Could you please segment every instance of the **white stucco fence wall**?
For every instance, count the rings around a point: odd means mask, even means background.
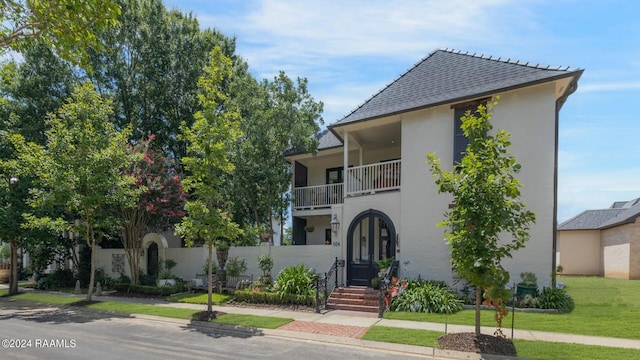
[[[271,273],[274,278],[282,269],[292,266],[302,264],[309,268],[313,268],[317,273],[323,273],[327,271],[335,259],[334,247],[330,245],[284,246],[272,246],[265,244],[260,246],[242,247],[232,247],[229,251],[229,258],[237,257],[245,260],[248,269],[244,274],[253,275],[254,279],[262,275],[257,263],[257,258],[264,253],[270,254],[274,260],[274,266]],[[178,264],[171,270],[174,275],[188,280],[194,278],[196,274],[201,273],[204,264],[208,256],[206,247],[194,247],[192,248],[168,248],[164,249],[167,258],[173,259]],[[98,249],[96,260],[96,267],[101,269],[108,275],[114,278],[120,277],[120,273],[113,271],[113,254],[125,254],[124,249]],[[140,259],[141,268],[146,270],[146,255]],[[129,267],[125,257],[124,266],[126,275],[130,275]]]

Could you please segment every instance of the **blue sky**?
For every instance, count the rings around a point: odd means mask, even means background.
[[[237,53],[245,58],[257,78],[271,78],[283,69],[290,77],[307,77],[312,96],[325,104],[324,125],[337,121],[435,49],[448,48],[548,65],[585,69],[578,91],[571,96],[560,113],[559,181],[558,218],[563,221],[587,209],[605,208],[615,201],[640,197],[640,125],[637,107],[640,103],[640,22],[636,19],[640,11],[640,2],[633,0],[622,1],[570,0],[403,0],[316,1],[276,0],[165,0],[166,7],[194,13],[203,28],[217,28],[227,35],[237,37]]]

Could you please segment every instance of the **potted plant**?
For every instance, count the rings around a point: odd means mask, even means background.
[[[270,283],[271,279],[271,271],[273,267],[273,259],[270,255],[266,254],[263,254],[258,257],[257,261],[260,268],[263,272],[263,282],[268,283]]]
[[[523,272],[520,274],[521,282],[517,284],[517,290],[516,294],[520,297],[525,297],[523,296],[529,295],[532,297],[536,297],[538,292],[537,283],[537,278],[535,274],[531,272]]]
[[[314,229],[315,229],[313,225],[307,225],[304,227],[305,231],[310,232],[310,233],[314,231]]]
[[[172,259],[165,259],[164,262],[159,264],[160,279],[158,281],[158,286],[162,287],[163,286],[173,286],[177,283],[174,277],[171,273],[171,269],[175,267],[178,264]]]

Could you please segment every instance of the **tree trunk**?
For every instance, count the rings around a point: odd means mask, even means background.
[[[213,268],[212,264],[213,260],[213,244],[210,242],[208,245],[208,290],[207,309],[208,313],[212,313],[212,297],[213,283],[213,279],[212,272]]]
[[[125,255],[126,255],[130,271],[130,285],[138,285],[139,280],[138,276],[139,270],[139,248],[125,248]]]
[[[18,279],[17,275],[18,263],[17,259],[18,245],[17,241],[10,241],[11,254],[10,275],[10,279],[9,294],[14,295],[18,294]]]
[[[481,333],[481,327],[480,323],[481,315],[482,291],[482,288],[478,286],[476,286],[476,303],[475,324],[475,333],[477,338],[479,338]]]
[[[89,285],[86,300],[88,301],[92,301],[92,295],[95,279],[95,264],[96,248],[96,244],[95,239],[92,238],[91,243],[90,241],[91,247],[91,269]]]

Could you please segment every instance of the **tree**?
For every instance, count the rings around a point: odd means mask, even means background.
[[[190,199],[186,203],[187,215],[177,227],[176,232],[185,238],[188,246],[192,246],[196,240],[202,240],[208,245],[208,313],[212,315],[212,283],[213,245],[218,252],[228,246],[241,232],[239,226],[232,219],[230,214],[231,202],[223,196],[222,189],[229,174],[234,168],[229,159],[230,144],[242,134],[239,129],[240,113],[228,105],[228,95],[224,90],[224,84],[231,75],[232,61],[222,53],[221,48],[216,46],[212,52],[210,64],[205,68],[205,73],[197,83],[200,90],[199,99],[203,109],[195,114],[195,121],[190,128],[185,122],[181,127],[183,139],[187,141],[188,156],[183,158],[183,164],[188,175],[182,181],[184,188],[190,193]],[[224,268],[222,262],[219,268]]]
[[[185,214],[184,209],[186,194],[182,187],[180,179],[173,163],[161,154],[151,149],[150,144],[155,137],[151,136],[146,140],[132,147],[132,150],[140,155],[138,161],[131,164],[127,170],[128,174],[135,178],[135,183],[131,186],[142,189],[135,207],[125,207],[118,210],[119,214],[124,220],[123,233],[121,238],[131,272],[131,284],[138,285],[139,251],[142,246],[142,241],[145,234],[151,231],[165,231],[178,222]]]
[[[243,135],[234,144],[231,159],[236,169],[231,176],[234,203],[234,218],[236,222],[271,227],[271,216],[281,217],[285,212],[291,200],[287,195],[291,180],[291,168],[283,159],[285,152],[293,148],[309,152],[315,152],[317,148],[317,140],[314,135],[319,131],[323,102],[316,102],[307,90],[307,79],[298,78],[294,83],[283,71],[271,81],[265,80],[258,82],[249,74],[245,67],[240,66],[236,71],[237,75],[231,83],[232,102],[242,111],[242,120],[240,125]]]
[[[115,0],[122,8],[122,13],[118,18],[121,26],[105,28],[98,34],[98,39],[103,46],[101,51],[92,52],[91,65],[94,70],[91,78],[96,84],[100,93],[111,96],[114,101],[114,123],[119,127],[131,125],[133,129],[131,140],[136,141],[154,135],[155,139],[151,145],[154,150],[161,152],[167,157],[176,159],[176,165],[181,166],[180,158],[185,154],[185,144],[178,137],[180,123],[185,121],[189,127],[193,122],[193,114],[201,109],[197,97],[197,83],[208,60],[209,53],[217,43],[227,56],[232,56],[236,43],[219,32],[210,30],[201,31],[197,20],[189,14],[184,14],[176,10],[167,11],[161,0]]]
[[[7,0],[2,2],[0,14],[0,54],[10,49],[21,51],[30,46],[36,39],[48,44],[61,56],[76,63],[86,62],[87,56],[85,51],[87,47],[99,47],[94,31],[104,28],[117,25],[116,17],[120,12],[120,8],[114,1],[106,0],[76,0],[72,1],[64,0],[37,1],[32,0]]]
[[[535,223],[535,215],[526,209],[524,203],[519,200],[521,183],[515,176],[521,167],[507,150],[510,145],[510,134],[504,130],[500,130],[494,135],[488,134],[491,130],[491,109],[498,103],[494,101],[487,106],[481,104],[475,113],[468,111],[462,118],[462,130],[469,141],[465,155],[452,171],[444,171],[439,160],[433,152],[427,154],[427,164],[430,168],[440,193],[448,193],[452,195],[455,206],[445,214],[445,219],[438,224],[448,229],[445,233],[446,240],[450,246],[452,262],[456,272],[470,284],[476,286],[476,336],[480,336],[480,305],[482,301],[482,289],[490,289],[494,291],[488,295],[493,298],[502,298],[505,294],[504,289],[509,280],[509,273],[503,268],[501,261],[506,257],[511,257],[513,252],[523,247],[529,236],[528,232],[530,224]],[[511,239],[500,239],[506,233],[510,233]]]
[[[59,218],[28,216],[31,227],[50,227],[59,231],[66,230],[80,233],[92,251],[91,260],[91,270],[87,300],[91,301],[95,277],[95,258],[96,246],[103,237],[115,232],[118,227],[118,218],[113,215],[111,208],[133,206],[138,194],[131,184],[136,180],[122,171],[135,160],[135,155],[126,147],[131,128],[126,128],[119,132],[109,120],[112,111],[110,102],[100,97],[92,84],[88,82],[76,88],[71,97],[56,113],[50,115],[47,121],[46,146],[25,142],[21,136],[15,135],[12,139],[18,150],[21,168],[34,174],[39,182],[39,189],[31,189],[34,196],[32,204],[35,208],[56,205],[64,207],[67,212],[67,219]],[[77,222],[69,220],[76,216],[81,220]]]

